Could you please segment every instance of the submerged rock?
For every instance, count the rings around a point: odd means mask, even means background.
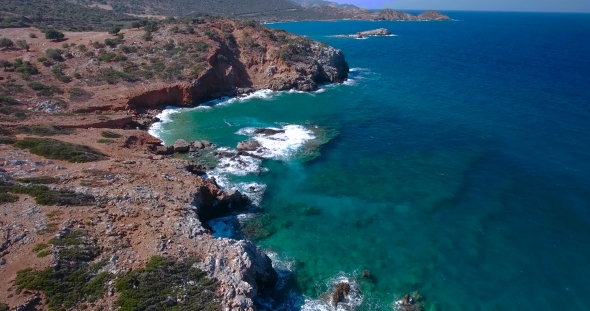
[[[395,306],[396,306],[395,310],[400,311],[424,311],[424,308],[421,302],[422,302],[423,298],[419,293],[420,292],[416,291],[411,294],[407,294],[400,300],[395,302]]]
[[[285,133],[285,130],[279,130],[267,128],[258,128],[260,129],[256,129],[254,132],[255,135],[260,135],[271,136],[276,134]]]

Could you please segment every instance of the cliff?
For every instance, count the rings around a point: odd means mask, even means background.
[[[251,242],[214,238],[202,223],[244,206],[249,198],[239,192],[220,189],[214,180],[198,177],[185,161],[170,157],[170,149],[144,131],[151,122],[154,111],[142,112],[168,104],[192,106],[219,96],[246,93],[260,89],[312,91],[318,84],[344,82],[348,75],[348,65],[342,52],[322,43],[250,22],[210,18],[193,18],[182,20],[169,19],[149,22],[134,29],[126,29],[115,35],[101,32],[66,32],[63,41],[46,40],[39,30],[31,28],[0,29],[0,37],[15,41],[27,40],[27,47],[0,48],[3,69],[0,73],[0,204],[4,212],[0,217],[0,276],[7,281],[0,284],[0,302],[22,309],[75,308],[114,310],[123,305],[135,310],[146,309],[162,310],[164,305],[187,306],[195,296],[203,299],[202,309],[255,311],[254,299],[259,292],[276,284],[277,276],[270,259]],[[173,289],[176,297],[166,296],[132,300],[128,297],[148,293],[162,293],[164,287]],[[150,276],[150,282],[132,279],[137,275]],[[54,295],[54,286],[60,286],[63,295]],[[63,252],[65,243],[76,252]],[[91,285],[96,291],[86,292]],[[67,257],[80,253],[83,257]]]

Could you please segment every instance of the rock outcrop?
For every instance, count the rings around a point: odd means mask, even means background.
[[[345,8],[336,6],[323,5],[325,6],[315,6],[310,9],[322,14],[333,17],[335,19],[371,20],[403,21],[426,20],[450,20],[449,17],[436,11],[431,10],[423,13],[417,16],[407,13],[391,9],[386,9],[375,11],[373,11],[356,7]]]
[[[272,265],[272,261],[250,241],[241,241],[229,239],[211,239],[204,241],[200,241],[196,245],[198,251],[203,254],[206,254],[199,268],[218,281],[219,286],[218,291],[227,310],[236,310],[251,311],[256,310],[252,299],[261,291],[265,289],[271,289],[275,287],[278,280],[278,276]]]
[[[228,190],[228,191],[220,189],[214,179],[209,178],[203,180],[203,182],[197,189],[194,195],[194,204],[196,207],[197,216],[202,223],[220,217],[228,215],[233,210],[238,210],[244,208],[248,202],[248,197],[235,190]]]
[[[232,37],[236,38],[231,41],[213,37],[207,58],[207,67],[194,80],[169,84],[159,83],[134,89],[126,97],[128,107],[132,109],[146,109],[168,104],[190,106],[224,96],[234,96],[262,89],[313,91],[317,89],[319,84],[344,82],[348,77],[349,67],[343,52],[325,44],[278,30],[263,30],[258,27],[249,27],[241,30],[234,21]]]
[[[359,32],[355,34],[349,35],[338,35],[334,37],[358,38],[362,38],[374,36],[389,36],[392,34],[391,33],[388,29],[384,28],[381,28],[377,29]]]
[[[437,11],[431,10],[429,10],[417,16],[418,21],[419,20],[427,20],[442,21],[446,21],[451,20],[451,18]]]

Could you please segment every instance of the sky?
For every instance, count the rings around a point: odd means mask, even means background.
[[[520,11],[543,12],[590,12],[590,0],[329,0],[341,3],[355,4],[360,7],[375,9],[383,9],[381,8],[428,10],[426,9],[445,10],[463,10],[486,11]]]

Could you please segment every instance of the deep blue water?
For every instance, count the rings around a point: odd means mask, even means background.
[[[271,25],[342,48],[353,71],[349,85],[331,86],[317,94],[273,93],[257,98],[228,102],[206,109],[185,110],[171,116],[157,133],[169,144],[177,138],[213,140],[222,146],[231,147],[249,137],[235,133],[246,127],[297,125],[330,133],[317,158],[310,160],[293,152],[261,163],[262,175],[229,176],[228,187],[251,181],[268,186],[260,205],[269,221],[265,223],[275,234],[256,242],[292,271],[298,292],[287,304],[283,295],[269,308],[326,310],[318,299],[340,278],[354,283],[362,300],[360,310],[391,310],[393,302],[408,292],[420,290],[429,310],[590,310],[590,64],[590,14],[447,12],[456,22],[296,22]],[[398,36],[357,40],[329,36],[385,27]],[[362,269],[369,269],[375,277],[372,282],[359,279]],[[294,297],[300,295],[309,301],[305,305]]]

